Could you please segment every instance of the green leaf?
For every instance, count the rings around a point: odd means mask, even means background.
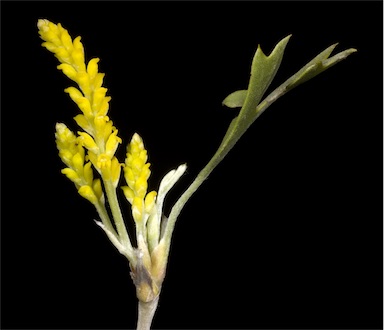
[[[229,95],[223,100],[222,104],[230,108],[233,108],[242,107],[245,101],[247,94],[248,91],[246,90],[239,90],[234,92]]]
[[[286,45],[289,40],[289,36],[280,41],[269,56],[264,55],[259,46],[252,62],[250,83],[247,90],[237,91],[229,95],[222,104],[232,107],[242,106],[238,116],[232,120],[219,148],[209,162],[200,172],[192,183],[175,204],[171,210],[163,239],[166,241],[167,250],[166,255],[169,252],[170,240],[176,220],[182,209],[191,196],[208,177],[213,170],[223,159],[248,128],[272,103],[291,89],[308,80],[344,59],[357,50],[349,49],[338,54],[330,58],[329,57],[336,45],[332,45],[318,55],[294,75],[272,92],[260,103],[260,101],[275,75],[280,65]]]
[[[259,46],[252,61],[251,74],[249,84],[242,107],[238,116],[232,122],[219,148],[220,151],[226,153],[226,148],[230,149],[253,122],[256,118],[256,108],[265,92],[271,83],[277,72],[281,63],[285,48],[291,36],[291,34],[280,41],[273,50],[269,56],[265,55]],[[225,99],[235,99],[239,105],[240,103],[240,96],[244,97],[244,90],[239,94],[232,93]]]
[[[301,69],[272,92],[259,104],[256,111],[259,116],[263,112],[274,102],[289,91],[319,74],[329,68],[343,60],[351,54],[358,50],[351,48],[337,54],[329,58],[332,51],[333,51],[337,44],[334,44],[326,49],[309,62]]]

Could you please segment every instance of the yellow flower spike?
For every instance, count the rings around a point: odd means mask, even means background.
[[[118,145],[121,141],[107,115],[109,108],[110,96],[106,96],[107,89],[102,87],[104,74],[98,72],[98,58],[93,58],[87,64],[85,60],[84,47],[79,36],[73,40],[66,29],[59,24],[55,24],[41,18],[38,22],[39,35],[43,41],[42,45],[55,55],[61,64],[57,66],[65,75],[77,83],[77,87],[70,87],[65,90],[83,113],[76,116],[75,121],[85,132],[79,132],[79,137],[66,135],[66,125],[58,126],[56,134],[56,141],[60,156],[68,167],[62,171],[75,183],[81,196],[94,203],[103,223],[103,228],[112,242],[122,254],[126,255],[132,262],[136,258],[119,206],[116,193],[116,187],[119,181],[121,166],[114,155]],[[115,227],[110,222],[108,211],[105,207],[103,189],[105,190],[110,210],[114,219]],[[99,179],[93,180],[93,174],[91,164],[99,173],[103,182],[103,187]],[[87,150],[86,156],[84,146]],[[95,117],[101,117],[96,120]]]
[[[85,71],[84,56],[84,50],[79,38],[76,38],[73,43],[67,30],[62,27],[60,23],[56,25],[55,24],[44,19],[40,19],[37,24],[39,31],[40,37],[45,41],[42,45],[55,54],[55,55],[61,63],[67,63],[73,65],[77,71]]]
[[[72,158],[79,150],[77,143],[77,139],[73,132],[67,128],[65,124],[57,123],[56,126],[56,131],[55,136],[56,140],[56,144],[59,151],[59,155],[62,160],[67,166],[71,166],[72,162]]]
[[[95,193],[91,187],[87,185],[83,185],[85,186],[81,186],[78,190],[78,193],[83,197],[88,200],[93,204],[96,204],[98,201],[98,199]]]

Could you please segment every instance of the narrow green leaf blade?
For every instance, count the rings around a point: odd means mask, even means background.
[[[295,74],[288,79],[282,84],[267,96],[258,106],[256,111],[258,116],[264,111],[274,102],[289,91],[301,84],[313,78],[327,69],[338,63],[346,58],[357,50],[353,48],[343,51],[329,58],[328,58],[331,53],[337,44],[336,44],[329,47],[309,62],[301,69]]]

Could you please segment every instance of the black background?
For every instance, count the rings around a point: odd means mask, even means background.
[[[267,54],[280,39],[292,33],[281,67],[271,87],[276,87],[318,53],[335,42],[340,42],[337,51],[355,47],[359,52],[280,99],[258,119],[185,207],[176,226],[167,274],[154,323],[154,328],[382,328],[382,322],[382,43],[382,2],[1,2],[2,105],[1,109],[2,245],[2,328],[134,328],[136,320],[136,297],[126,260],[118,254],[93,221],[98,217],[91,204],[80,197],[72,184],[59,172],[62,167],[54,141],[54,125],[58,121],[77,131],[73,118],[79,111],[62,89],[73,84],[56,69],[57,59],[42,46],[35,26],[39,17],[62,23],[73,37],[81,34],[87,58],[100,57],[100,71],[106,73],[105,84],[112,98],[110,114],[123,140],[117,155],[123,162],[125,145],[135,131],[144,138],[152,165],[151,188],[156,190],[163,174],[182,163],[188,163],[188,171],[168,197],[167,210],[214,153],[237,110],[223,108],[220,103],[230,92],[247,87],[251,60],[259,43]]]

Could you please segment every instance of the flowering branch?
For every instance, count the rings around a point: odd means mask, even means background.
[[[308,80],[347,57],[357,50],[349,49],[329,58],[336,44],[326,49],[264,99],[262,99],[278,70],[290,36],[282,39],[267,57],[259,46],[252,62],[250,82],[247,90],[236,91],[223,100],[223,105],[234,108],[241,108],[237,117],[233,119],[216,153],[178,200],[172,208],[168,218],[163,213],[163,203],[166,195],[187,169],[185,163],[167,173],[160,183],[158,191],[147,192],[149,178],[151,173],[147,150],[141,137],[135,133],[127,147],[125,163],[120,163],[114,154],[122,141],[115,126],[108,116],[110,96],[106,96],[107,90],[103,85],[104,74],[97,71],[99,58],[93,58],[87,63],[85,59],[84,49],[80,36],[73,40],[66,29],[42,18],[38,23],[39,34],[44,41],[42,45],[54,54],[61,64],[57,66],[66,76],[76,83],[78,88],[70,87],[65,90],[82,112],[73,118],[82,130],[75,134],[64,123],[57,123],[55,136],[60,158],[66,166],[62,171],[74,184],[79,194],[94,205],[102,222],[96,221],[119,252],[128,259],[139,305],[138,329],[149,329],[157,306],[162,284],[165,276],[172,235],[176,221],[182,209],[192,195],[228,153],[253,122],[275,101],[291,89]],[[120,187],[131,208],[131,214],[134,221],[137,246],[133,246],[124,222],[117,195],[117,189],[121,174],[122,167],[127,185]],[[110,211],[105,207],[108,202]]]

